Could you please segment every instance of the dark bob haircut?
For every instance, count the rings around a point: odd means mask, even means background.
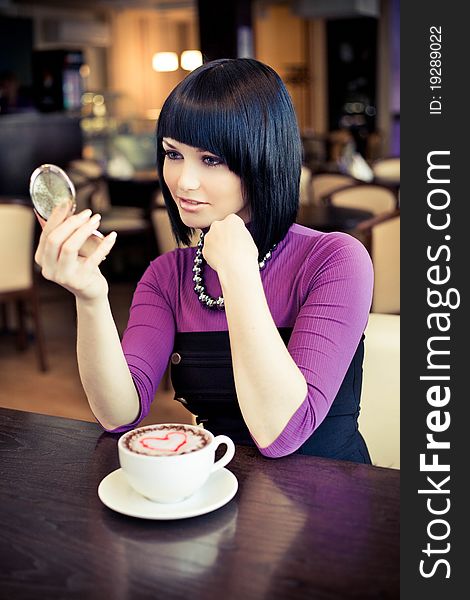
[[[276,243],[282,240],[295,219],[298,210],[302,147],[295,112],[288,92],[283,82],[273,69],[255,59],[217,59],[206,63],[192,72],[174,88],[163,105],[157,124],[157,165],[163,194],[176,240],[188,246],[193,232],[181,220],[175,203],[163,178],[164,151],[162,144],[163,137],[169,137],[181,143],[206,150],[222,158],[230,170],[240,177],[243,194],[251,213],[250,230],[261,257]]]

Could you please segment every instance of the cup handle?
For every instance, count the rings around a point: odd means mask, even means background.
[[[214,447],[214,454],[219,445],[224,444],[227,446],[227,450],[223,456],[213,464],[211,471],[212,472],[216,471],[222,468],[229,463],[232,459],[235,453],[235,447],[234,443],[228,436],[222,435],[218,435],[213,439]]]

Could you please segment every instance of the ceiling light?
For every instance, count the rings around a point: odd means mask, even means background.
[[[159,52],[154,54],[152,60],[152,66],[155,71],[161,72],[165,72],[176,71],[178,68],[178,55],[174,52]]]
[[[195,69],[203,64],[202,55],[199,50],[187,50],[181,53],[181,66],[184,70],[191,71]]]

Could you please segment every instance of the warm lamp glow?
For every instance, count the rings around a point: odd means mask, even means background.
[[[161,110],[161,108],[151,108],[153,109],[148,109],[145,114],[147,119],[153,121],[157,120],[160,114]]]
[[[202,55],[199,50],[187,50],[182,52],[181,57],[181,66],[184,70],[191,71],[195,69],[203,64]]]
[[[152,66],[155,71],[161,72],[165,72],[176,71],[178,68],[178,55],[174,52],[159,52],[154,54],[152,60]]]
[[[79,70],[80,76],[84,78],[85,78],[89,77],[90,73],[90,68],[88,64],[82,64]]]

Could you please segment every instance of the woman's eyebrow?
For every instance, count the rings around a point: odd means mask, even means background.
[[[178,148],[176,147],[165,139],[166,138],[162,138],[162,142],[168,146],[170,148],[176,150],[178,150]],[[204,149],[200,148],[196,148],[196,151],[199,153],[207,153],[214,154],[215,157],[215,155],[214,153]]]

